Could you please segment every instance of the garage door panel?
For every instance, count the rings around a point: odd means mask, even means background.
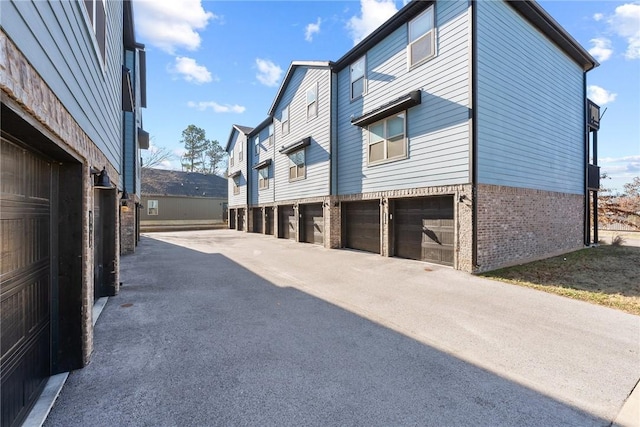
[[[3,425],[19,423],[37,397],[49,374],[51,341],[50,332],[50,245],[51,228],[50,217],[51,167],[49,163],[33,154],[2,139],[2,182],[0,196],[0,247],[1,251],[0,268],[0,310],[1,314],[0,331],[0,367],[2,386],[1,400]]]
[[[310,205],[303,205],[304,242],[323,245],[323,225],[324,227],[323,209],[321,204],[314,204]]]
[[[295,228],[296,220],[293,206],[281,206],[278,208],[279,226],[279,236],[277,237],[288,239],[296,240],[296,230]]]
[[[345,246],[349,248],[367,251],[376,253],[380,253],[380,212],[379,201],[371,201],[344,203],[346,228]]]

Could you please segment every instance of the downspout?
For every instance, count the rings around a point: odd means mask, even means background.
[[[477,188],[478,182],[478,152],[477,105],[477,21],[477,4],[476,0],[470,0],[472,19],[471,25],[472,29],[471,53],[471,138],[472,198],[471,196],[472,208],[472,273],[478,266],[478,229],[477,231],[478,204],[477,200],[478,194]]]
[[[589,246],[591,244],[590,221],[590,206],[589,195],[588,178],[589,156],[589,130],[587,116],[587,86],[586,82],[587,78],[586,71],[583,71],[583,113],[584,139],[583,144],[585,152],[584,153],[584,222],[584,242],[585,246]]]

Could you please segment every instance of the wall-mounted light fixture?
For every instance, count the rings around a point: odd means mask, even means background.
[[[121,201],[123,206],[128,206],[129,196],[125,186],[121,196]]]
[[[94,188],[111,189],[113,188],[105,166],[101,171],[97,168],[91,167],[90,172],[91,176],[94,177]]]

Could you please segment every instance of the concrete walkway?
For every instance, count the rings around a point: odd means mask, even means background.
[[[48,419],[46,426],[397,426],[401,425],[476,426],[608,426],[616,418],[640,376],[640,317],[536,291],[482,279],[444,267],[346,250],[329,250],[316,246],[226,230],[151,234],[143,239],[135,255],[122,258],[122,292],[109,300],[96,326],[95,349],[90,366],[72,373]]]

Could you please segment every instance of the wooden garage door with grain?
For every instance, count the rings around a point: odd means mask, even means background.
[[[279,236],[277,237],[288,239],[296,240],[296,221],[294,207],[291,205],[284,206],[278,206],[279,228]]]
[[[378,199],[371,201],[365,201],[345,203],[343,206],[345,223],[345,247],[349,248],[362,250],[376,253],[380,253],[380,208]]]
[[[243,231],[244,229],[244,217],[245,213],[243,208],[241,208],[237,210],[237,230],[239,231]]]
[[[302,206],[303,224],[303,228],[304,232],[303,236],[304,242],[322,245],[323,243],[323,235],[324,221],[322,204],[310,204]]]
[[[0,241],[1,252],[0,273],[0,290],[1,336],[0,340],[1,412],[2,426],[20,425],[40,393],[50,373],[50,318],[51,290],[50,286],[51,198],[52,183],[51,164],[2,138],[1,144]]]
[[[453,196],[438,196],[436,197],[428,197],[396,200],[393,204],[393,219],[395,256],[437,263],[447,265],[453,265],[454,243],[454,223]]]
[[[274,231],[274,211],[273,207],[266,207],[265,210],[265,234],[269,235],[273,235]]]
[[[262,234],[263,230],[262,223],[262,209],[260,208],[253,208],[252,211],[253,232]]]

